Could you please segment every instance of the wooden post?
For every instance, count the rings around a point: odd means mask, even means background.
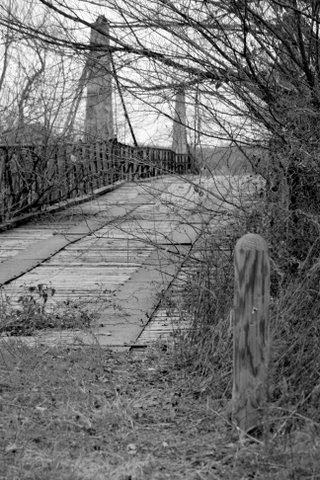
[[[63,144],[58,144],[57,155],[57,179],[56,177],[58,196],[58,201],[60,201],[66,198],[67,185],[66,170],[66,158],[65,145]]]
[[[234,304],[234,327],[233,331],[234,337],[233,364],[233,396],[232,400],[233,412],[233,418],[240,429],[247,432],[258,426],[261,419],[261,411],[266,399],[266,386],[270,344],[269,333],[269,311],[270,270],[267,244],[261,236],[254,234],[247,234],[238,240],[235,249],[235,281]]]
[[[0,223],[4,221],[6,209],[6,190],[5,175],[6,149],[1,146],[0,149]]]

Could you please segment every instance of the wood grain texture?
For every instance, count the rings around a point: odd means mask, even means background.
[[[118,189],[84,204],[71,207],[65,210],[33,221],[27,225],[0,233],[0,282],[3,294],[10,299],[10,304],[15,307],[20,296],[25,294],[28,287],[40,284],[50,284],[55,290],[55,295],[49,298],[45,308],[49,311],[62,311],[65,305],[77,305],[78,310],[85,306],[96,315],[90,332],[62,334],[57,331],[56,337],[49,332],[50,342],[56,340],[72,343],[72,338],[87,344],[94,342],[104,346],[130,346],[141,332],[147,319],[152,313],[158,301],[158,292],[166,289],[185,254],[176,243],[183,243],[182,249],[193,243],[198,231],[190,225],[184,225],[167,198],[168,186],[178,184],[183,181],[168,177],[151,181],[153,185],[124,184]],[[163,191],[166,196],[164,210],[156,208],[156,204]],[[45,341],[46,334],[40,332],[41,341]]]
[[[235,248],[235,279],[234,302],[234,348],[233,359],[234,363],[233,378],[233,416],[236,423],[241,430],[248,431],[259,425],[261,418],[261,408],[264,404],[266,397],[266,385],[270,343],[269,332],[269,311],[270,270],[267,244],[263,238],[255,234],[246,234],[238,241]]]

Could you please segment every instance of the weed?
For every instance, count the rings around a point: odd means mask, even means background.
[[[55,304],[53,309],[48,304],[49,299],[55,295],[55,290],[51,285],[41,284],[34,286],[25,286],[23,294],[15,301],[3,293],[0,305],[0,334],[14,336],[26,336],[33,335],[37,330],[50,329],[86,328],[90,326],[93,316],[86,307],[75,302],[66,301],[59,304]]]
[[[226,229],[204,236],[193,257],[182,291],[182,297],[178,303],[170,298],[166,300],[167,308],[173,312],[187,312],[191,319],[190,327],[186,334],[178,338],[175,347],[175,361],[199,375],[202,395],[208,394],[223,417],[229,418],[232,383],[232,337],[233,277],[233,252],[236,240],[246,233],[258,233],[266,239],[270,247],[271,265],[271,296],[270,319],[272,335],[272,359],[270,363],[269,378],[270,387],[268,401],[265,407],[265,426],[259,441],[261,448],[254,447],[247,442],[238,450],[236,462],[239,471],[247,471],[242,478],[320,479],[319,453],[320,449],[320,429],[319,400],[320,396],[319,329],[320,299],[319,288],[320,276],[319,259],[319,239],[314,243],[303,261],[299,260],[294,275],[289,271],[295,260],[285,240],[280,241],[280,233],[276,238],[272,238],[274,226],[271,222],[268,207],[260,197],[256,195],[256,202],[245,206],[241,212],[230,221]],[[249,474],[249,458],[252,470]],[[240,445],[243,439],[238,438]]]

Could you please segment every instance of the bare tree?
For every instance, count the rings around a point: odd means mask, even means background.
[[[288,237],[292,236],[298,225],[307,223],[301,229],[301,239],[292,241],[292,252],[298,263],[302,261],[316,236],[317,226],[313,216],[317,214],[318,196],[317,190],[318,166],[319,106],[319,36],[320,6],[318,1],[284,0],[268,0],[261,2],[250,0],[154,0],[148,1],[88,0],[70,2],[66,0],[34,0],[31,7],[50,11],[53,28],[32,21],[17,14],[1,18],[0,23],[7,31],[32,38],[52,49],[63,50],[66,55],[75,52],[86,60],[90,54],[89,29],[98,15],[104,15],[110,23],[108,48],[112,55],[117,83],[126,99],[134,99],[140,109],[169,118],[174,118],[174,93],[183,88],[187,101],[187,109],[194,109],[201,120],[189,122],[190,136],[203,143],[234,142],[247,154],[246,146],[259,146],[258,155],[251,158],[257,171],[266,177],[269,191],[268,198],[274,209],[272,222],[277,221],[279,207]],[[302,241],[308,229],[312,231],[309,242]],[[95,45],[95,50],[103,54],[105,45]]]

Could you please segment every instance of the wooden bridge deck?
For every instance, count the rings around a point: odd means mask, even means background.
[[[0,283],[3,305],[16,303],[18,298],[27,292],[28,287],[43,284],[55,288],[55,295],[49,298],[46,308],[50,311],[62,311],[67,308],[86,309],[95,317],[89,330],[40,331],[35,337],[24,337],[29,344],[48,343],[53,345],[59,343],[77,345],[94,343],[115,348],[128,348],[136,343],[139,337],[144,342],[155,338],[149,324],[146,335],[141,335],[159,302],[161,292],[168,288],[209,218],[214,229],[225,220],[224,212],[232,207],[226,201],[226,191],[231,187],[223,182],[215,187],[207,215],[201,205],[204,199],[196,193],[191,181],[200,179],[190,177],[186,180],[168,176],[138,183],[125,183],[115,190],[81,205],[75,205],[53,214],[47,214],[24,225],[0,233]],[[163,312],[159,312],[156,321],[161,330]]]
[[[71,305],[91,310],[97,319],[90,330],[40,332],[36,337],[28,338],[29,343],[41,342],[58,343],[88,343],[97,342],[102,346],[128,347],[136,341],[159,301],[159,293],[169,285],[183,259],[199,234],[203,219],[191,213],[194,204],[180,203],[192,186],[174,177],[163,177],[138,184],[128,183],[111,192],[84,204],[71,207],[59,212],[41,217],[16,228],[0,233],[0,284],[2,288],[2,302],[9,302],[14,305],[18,298],[27,292],[28,287],[43,284],[55,288],[55,295],[49,298],[47,308],[57,311]]]

